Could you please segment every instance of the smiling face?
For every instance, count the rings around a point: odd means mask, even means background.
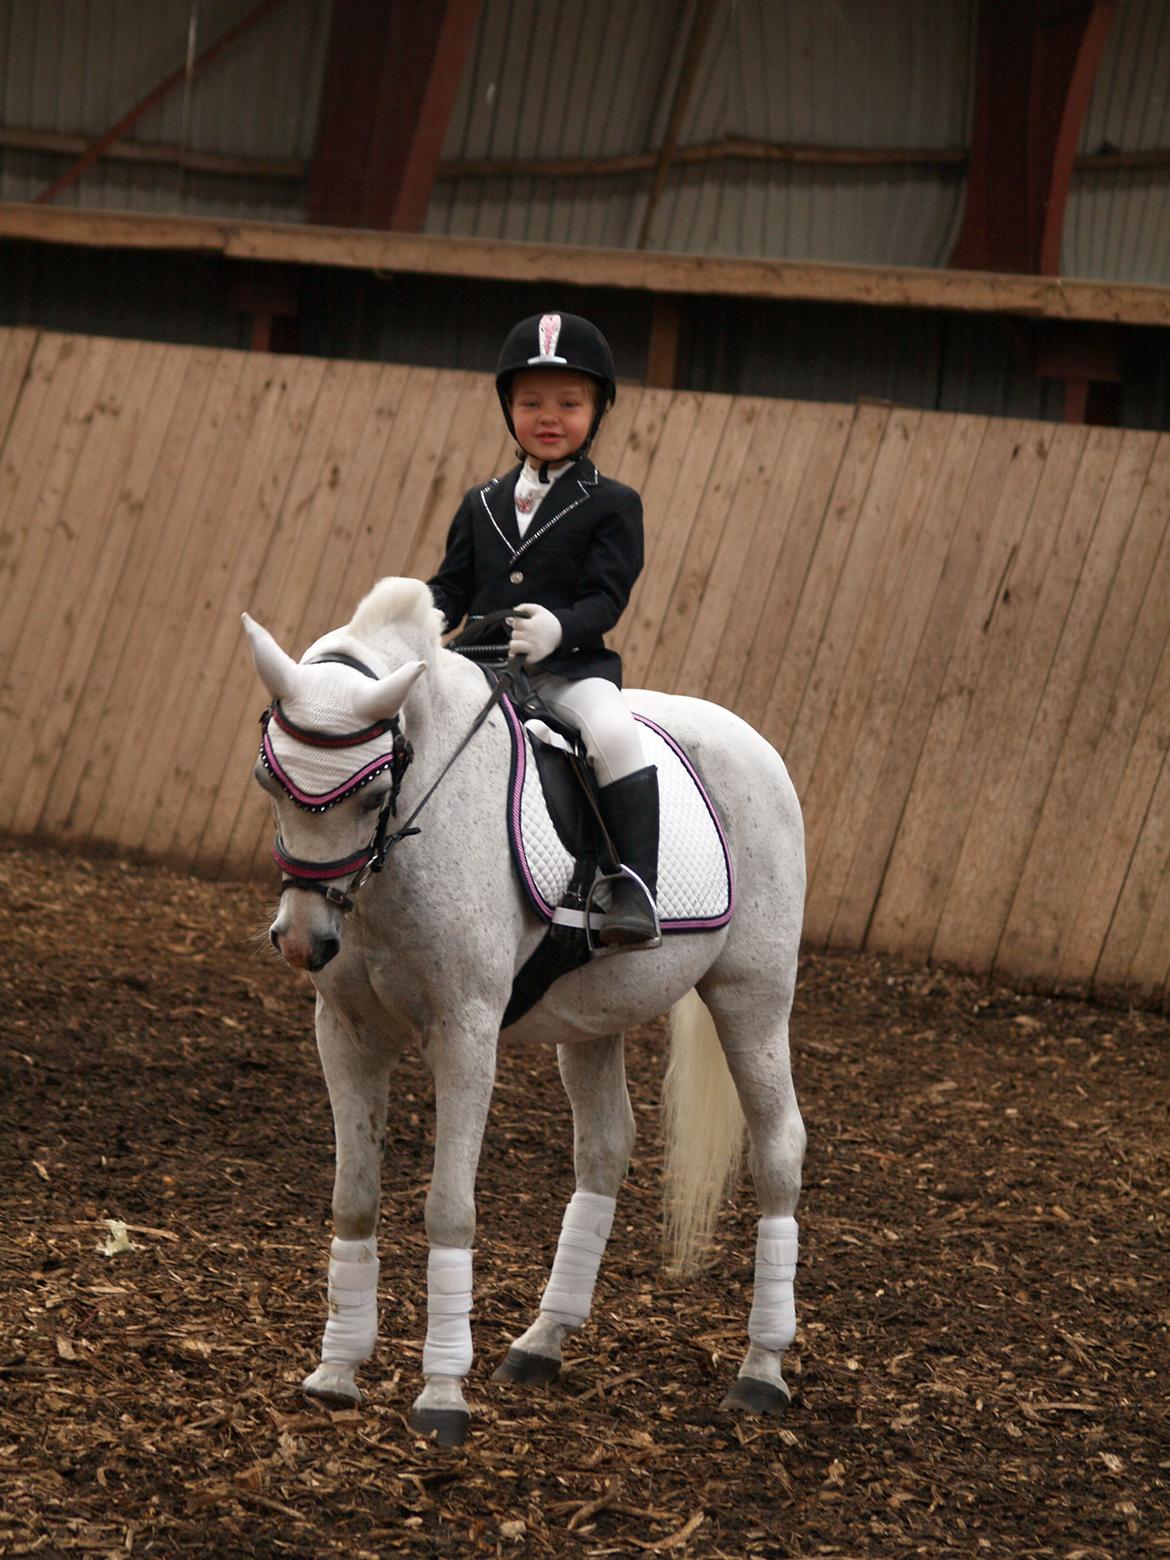
[[[554,464],[576,453],[588,437],[595,410],[597,390],[592,380],[582,375],[554,370],[530,370],[517,373],[513,379],[510,404],[518,444],[533,460]]]

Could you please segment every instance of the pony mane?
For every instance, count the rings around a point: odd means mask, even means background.
[[[434,605],[429,586],[417,579],[401,577],[386,577],[377,582],[358,604],[348,628],[360,639],[382,627],[394,624],[410,625],[422,629],[437,641],[440,627],[440,614]]]

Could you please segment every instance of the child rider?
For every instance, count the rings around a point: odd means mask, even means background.
[[[599,941],[606,946],[637,944],[654,938],[657,930],[653,904],[657,889],[659,804],[656,768],[646,763],[638,727],[621,694],[621,657],[604,644],[603,635],[617,623],[643,565],[642,504],[636,491],[600,474],[586,454],[617,391],[612,353],[601,331],[584,319],[565,312],[531,316],[510,330],[498,360],[496,385],[506,423],[518,446],[519,467],[466,494],[450,528],[445,558],[429,585],[448,627],[511,607],[497,652],[524,660],[533,688],[560,719],[580,731],[596,773],[603,819],[621,861],[645,886],[645,895],[630,877],[613,881],[613,903],[600,928]]]

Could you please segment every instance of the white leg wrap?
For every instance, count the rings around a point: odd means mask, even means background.
[[[430,1250],[428,1262],[428,1321],[422,1366],[424,1377],[433,1375],[463,1377],[470,1371],[473,1353],[469,1318],[472,1300],[472,1249],[434,1246]]]
[[[770,1350],[784,1350],[792,1343],[795,1333],[794,1281],[798,1250],[798,1227],[794,1217],[762,1217],[758,1223],[754,1293],[748,1325],[748,1335],[752,1342]]]
[[[566,1209],[550,1277],[540,1304],[540,1311],[567,1327],[580,1327],[589,1316],[594,1286],[612,1225],[616,1206],[615,1198],[576,1190]]]
[[[377,1335],[377,1291],[379,1267],[375,1237],[354,1241],[333,1239],[328,1274],[328,1313],[321,1353],[322,1361],[356,1365],[369,1358],[374,1349]]]

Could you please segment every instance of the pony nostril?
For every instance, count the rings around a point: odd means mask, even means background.
[[[312,955],[307,966],[312,971],[319,970],[329,963],[340,951],[340,939],[332,936],[323,938],[315,942]]]
[[[274,925],[269,928],[269,938],[275,950],[279,953],[282,951],[279,936]]]

